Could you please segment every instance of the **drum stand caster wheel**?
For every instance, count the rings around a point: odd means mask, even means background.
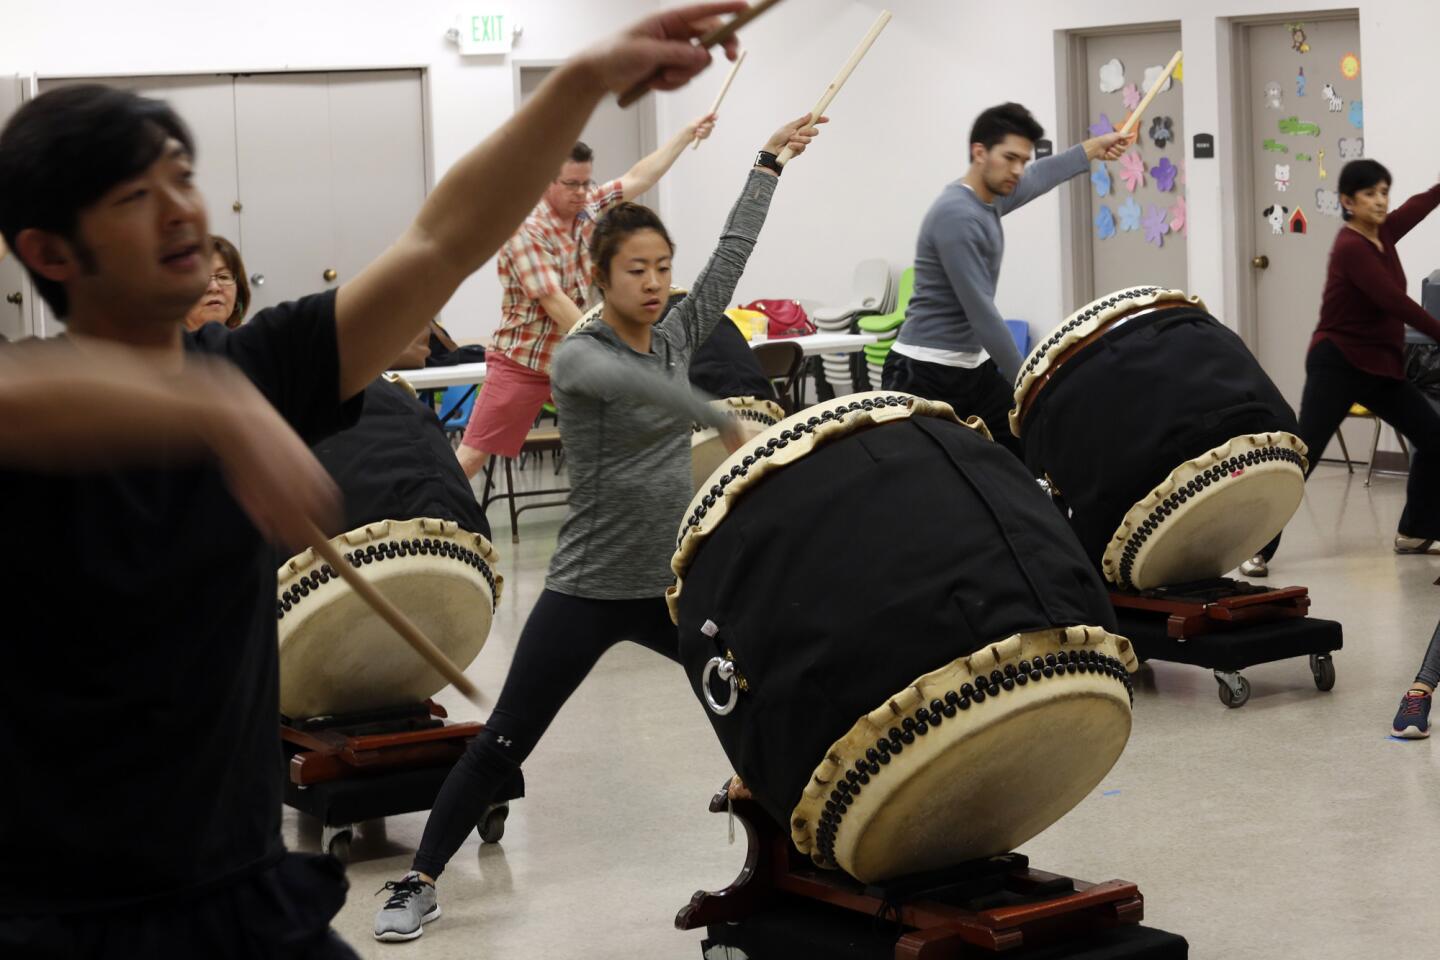
[[[1336,683],[1336,672],[1332,656],[1328,654],[1312,654],[1309,658],[1310,666],[1316,687],[1321,691],[1331,691]]]
[[[500,842],[505,832],[505,825],[509,810],[507,802],[489,806],[476,826],[476,831],[484,844],[495,844]]]
[[[321,844],[322,850],[344,863],[349,864],[351,857],[351,847],[353,836],[353,825],[346,824],[338,826],[324,825],[322,829]]]
[[[1232,673],[1214,670],[1218,686],[1219,700],[1229,708],[1239,708],[1249,701],[1251,693],[1251,688],[1247,679],[1238,673]]]

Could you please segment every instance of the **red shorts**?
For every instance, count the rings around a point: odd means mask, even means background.
[[[480,452],[508,457],[517,456],[544,403],[552,397],[549,376],[510,360],[499,353],[491,352],[486,355],[486,378],[475,403],[461,443]]]

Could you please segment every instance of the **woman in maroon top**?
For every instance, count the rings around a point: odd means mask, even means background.
[[[1440,184],[1412,197],[1392,213],[1388,213],[1391,175],[1383,165],[1370,159],[1347,163],[1338,182],[1345,223],[1333,243],[1319,321],[1306,358],[1306,378],[1299,417],[1300,437],[1309,447],[1311,471],[1355,402],[1361,403],[1407,438],[1413,447],[1405,508],[1394,543],[1397,553],[1425,553],[1440,534],[1440,414],[1404,375],[1403,347],[1406,324],[1440,341],[1440,323],[1406,294],[1406,277],[1394,245],[1440,204]],[[1278,536],[1260,554],[1240,567],[1247,576],[1264,576],[1280,541]]]

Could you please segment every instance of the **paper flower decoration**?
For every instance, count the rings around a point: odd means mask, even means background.
[[[1157,116],[1153,118],[1149,133],[1150,138],[1157,148],[1164,149],[1174,138],[1172,119],[1168,116]]]
[[[1177,183],[1183,185],[1187,183],[1187,166],[1186,161],[1182,159],[1178,166],[1178,171]]]
[[[1116,234],[1116,225],[1114,216],[1110,208],[1102,205],[1095,218],[1095,223],[1098,239],[1103,240],[1109,239]]]
[[[1145,69],[1142,86],[1146,91],[1150,90],[1158,79],[1165,69],[1165,65],[1157,65]],[[1171,77],[1167,77],[1164,83],[1160,88],[1161,93],[1169,91],[1172,86],[1172,81]]]
[[[1122,97],[1125,108],[1129,111],[1134,111],[1141,99],[1141,94],[1138,88],[1133,84],[1127,84],[1122,91]]]
[[[1096,137],[1115,132],[1115,127],[1106,114],[1102,112],[1098,122],[1089,127],[1089,133],[1091,137]]]
[[[1346,53],[1342,58],[1340,64],[1340,69],[1343,76],[1347,79],[1354,79],[1359,75],[1360,69],[1360,65],[1358,57],[1352,53]]]
[[[1357,129],[1363,129],[1363,102],[1360,100],[1351,100],[1349,107],[1348,118],[1350,123]]]
[[[1119,59],[1113,58],[1100,67],[1098,71],[1100,92],[1108,94],[1120,90],[1125,83],[1125,73],[1123,64]]]
[[[1152,243],[1158,247],[1163,247],[1163,236],[1169,232],[1169,225],[1166,220],[1165,212],[1153,204],[1150,204],[1142,222],[1145,242]]]
[[[1122,156],[1120,160],[1120,176],[1131,193],[1144,186],[1146,169],[1143,159],[1137,150],[1131,150]]]
[[[1142,208],[1132,195],[1118,207],[1118,225],[1120,230],[1126,232],[1132,232],[1139,229],[1142,212]]]
[[[1297,97],[1305,97],[1307,82],[1303,66],[1299,68],[1296,80],[1296,85]]]
[[[1112,185],[1107,166],[1104,162],[1100,162],[1092,173],[1091,178],[1096,190],[1097,196],[1104,197],[1110,194]]]
[[[1177,198],[1175,205],[1170,210],[1169,226],[1171,231],[1177,234],[1185,234],[1188,226],[1187,217],[1187,206],[1185,197],[1182,195]]]
[[[1173,191],[1178,173],[1178,168],[1166,157],[1162,157],[1160,163],[1149,171],[1154,179],[1156,188],[1163,193]]]

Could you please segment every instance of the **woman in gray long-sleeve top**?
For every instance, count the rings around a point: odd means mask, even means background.
[[[818,132],[807,116],[784,126],[769,139],[729,216],[717,248],[686,299],[662,317],[670,285],[672,243],[656,214],[633,203],[616,207],[601,220],[591,241],[597,284],[605,295],[602,316],[572,333],[556,352],[551,376],[572,483],[569,506],[544,589],[524,627],[499,700],[485,727],[450,773],[432,809],[411,872],[386,886],[394,892],[376,917],[376,938],[399,941],[420,936],[421,924],[440,915],[434,882],[506,781],[515,774],[559,710],[608,648],[629,639],[676,660],[679,643],[664,600],[677,528],[691,496],[690,435],[694,421],[729,426],[688,389],[687,368],[692,353],[706,339],[728,305],[761,229],[780,174],[775,155],[788,146],[800,154]]]

